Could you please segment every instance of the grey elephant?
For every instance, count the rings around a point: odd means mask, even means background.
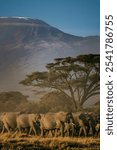
[[[86,128],[84,121],[84,120],[81,119],[80,116],[82,113],[83,112],[76,112],[72,113],[68,113],[67,116],[70,116],[70,120],[68,119],[67,118],[68,122],[66,121],[64,124],[65,128],[64,126],[64,132],[66,133],[67,131],[67,136],[71,136],[70,135],[73,137],[74,136],[81,136],[81,134],[84,134],[86,136],[87,135]]]
[[[73,120],[72,125],[69,124],[70,129],[71,127],[72,132],[72,136],[81,136],[82,135],[87,136],[87,127],[88,121],[86,119],[85,115],[81,112],[74,112],[73,114],[72,112]]]
[[[12,131],[16,129],[17,125],[16,119],[17,117],[20,113],[21,112],[4,112],[6,113],[2,113],[1,118],[2,124],[3,122],[2,133],[6,132],[5,131],[5,130],[10,133]]]
[[[29,132],[27,133],[31,134],[33,131],[35,135],[36,133],[37,135],[37,128],[40,116],[39,114],[35,114],[31,113],[33,114],[23,114],[19,115],[16,119],[17,124],[17,128],[19,132],[22,132],[22,130],[29,129]]]
[[[97,123],[95,127],[95,136],[98,137],[100,136],[100,123]]]
[[[83,133],[86,137],[86,128],[84,123],[83,120],[81,120],[79,116],[83,113],[81,112],[74,112],[73,114],[72,112],[73,120],[72,125],[70,125],[70,127],[72,131],[72,136],[81,136],[82,131]]]
[[[65,132],[67,136],[72,136],[73,137],[74,136],[75,128],[76,125],[75,124],[74,117],[72,112],[68,112],[66,115],[66,121],[64,123],[64,134]]]
[[[100,134],[100,114],[96,114],[95,117],[95,123],[96,121],[95,130],[95,136],[98,136],[99,138]]]
[[[96,131],[95,129],[96,123],[96,121],[93,116],[93,113],[89,113],[88,115],[87,113],[87,119],[89,128],[88,129],[88,136],[94,136]]]
[[[83,133],[86,138],[87,135],[87,129],[88,125],[87,127],[88,123],[84,118],[79,118],[79,127],[80,127],[79,131],[79,135],[80,137]]]
[[[79,135],[80,136],[84,134],[86,136],[94,136],[95,134],[96,129],[95,131],[96,122],[95,115],[93,112],[89,112],[87,113],[81,113],[79,116],[79,124],[80,128]]]
[[[2,132],[3,126],[3,120],[2,122],[3,114],[5,113],[0,113],[0,132]]]
[[[57,136],[58,131],[60,131],[60,135],[63,136],[64,136],[64,123],[68,121],[67,120],[68,118],[66,117],[67,113],[65,112],[61,112],[63,111],[55,113],[49,112],[45,114],[41,115],[40,122],[41,136],[44,136],[44,130],[49,130],[53,131],[53,130],[55,131],[54,136]]]

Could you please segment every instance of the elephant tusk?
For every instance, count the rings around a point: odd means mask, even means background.
[[[75,124],[73,123],[71,124],[75,126]]]

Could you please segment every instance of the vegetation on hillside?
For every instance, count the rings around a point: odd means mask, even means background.
[[[22,93],[18,92],[14,91],[16,92],[11,91],[13,92],[1,92],[0,95],[0,112],[4,112],[17,111],[39,113],[54,112],[63,111],[67,112],[71,111],[71,112],[75,111],[74,106],[70,97],[68,97],[64,94],[62,92],[56,91],[51,92],[46,94],[42,97],[40,101],[37,102],[29,101],[26,95],[25,97]],[[85,111],[98,111],[99,113],[99,105],[97,105],[93,107],[95,108],[85,108]]]
[[[22,106],[25,105],[25,106],[29,103],[27,99],[27,96],[25,96],[21,93],[17,91],[11,91],[9,92],[1,92],[0,95],[0,112],[9,111],[16,111],[20,108],[24,109],[23,108]]]

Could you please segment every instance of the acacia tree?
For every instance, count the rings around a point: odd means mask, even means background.
[[[74,57],[58,58],[54,59],[54,62],[46,65],[47,71],[45,72],[34,72],[31,74],[26,76],[26,77],[23,81],[19,82],[24,85],[30,86],[37,86],[43,88],[52,88],[58,90],[62,92],[71,98],[73,102],[74,106],[76,110],[81,107],[84,103],[86,101],[91,97],[97,94],[99,94],[100,84],[100,56],[98,55],[93,54],[89,54],[87,55],[80,55],[76,57]]]

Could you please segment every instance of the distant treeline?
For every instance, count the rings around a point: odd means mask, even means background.
[[[45,113],[49,111],[52,112],[65,111],[69,112],[70,111],[75,111],[74,106],[71,99],[64,94],[60,92],[56,91],[54,91],[44,95],[41,99],[40,101],[36,102],[30,101],[28,100],[28,96],[25,96],[21,93],[16,91],[13,91],[9,92],[1,92],[0,95],[0,112],[18,111],[29,112],[41,113]],[[99,111],[99,105],[98,105],[93,108],[88,108],[84,110],[86,111],[93,111],[91,110]]]

